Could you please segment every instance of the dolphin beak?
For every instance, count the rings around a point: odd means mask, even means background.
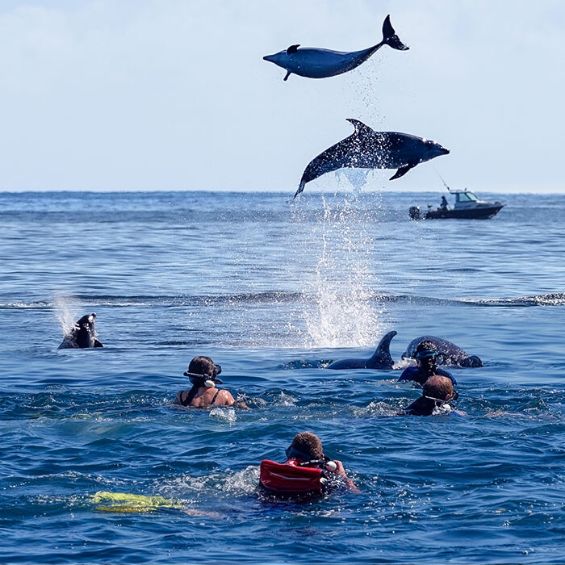
[[[270,62],[274,62],[274,55],[267,55],[263,57],[263,60]]]
[[[441,150],[442,154],[445,155],[450,153],[450,150],[447,149],[442,147]]]

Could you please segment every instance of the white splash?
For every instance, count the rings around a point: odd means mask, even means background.
[[[209,417],[231,424],[235,423],[237,420],[237,416],[234,409],[230,408],[218,407],[211,409],[209,413]]]
[[[76,319],[76,313],[78,309],[78,300],[70,295],[62,295],[55,295],[53,300],[54,310],[62,331],[63,335],[69,334],[73,327]]]
[[[310,347],[370,346],[374,344],[379,331],[379,312],[373,300],[375,294],[371,287],[376,284],[373,261],[373,238],[369,235],[368,220],[357,205],[355,195],[347,195],[344,201],[334,205],[334,210],[324,197],[324,213],[322,221],[315,226],[314,240],[320,241],[319,255],[313,278],[306,290],[309,296],[313,295],[315,304],[309,303],[304,309]]]
[[[367,183],[370,170],[368,169],[361,169],[345,168],[339,170],[336,174],[342,175],[348,180],[352,187],[355,193],[360,193]]]

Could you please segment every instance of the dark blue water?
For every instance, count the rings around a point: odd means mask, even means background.
[[[507,207],[490,221],[409,222],[407,208],[413,204],[439,203],[439,194],[308,195],[295,205],[288,202],[289,194],[155,193],[111,194],[82,193],[0,194],[0,467],[0,562],[23,563],[349,562],[563,563],[565,546],[564,447],[565,196],[504,195]],[[399,332],[390,349],[397,360],[411,339],[426,333],[450,339],[486,361],[482,369],[455,369],[460,395],[458,406],[467,416],[402,417],[395,414],[419,395],[417,388],[396,382],[399,371],[329,371],[323,367],[328,360],[369,355],[382,335],[393,328]],[[274,503],[261,499],[256,490],[260,459],[282,459],[293,434],[306,429],[320,434],[328,454],[341,459],[362,491],[358,496],[343,491],[310,503]],[[209,354],[222,365],[225,387],[247,397],[251,411],[182,409],[174,405],[175,393],[188,384],[182,374],[191,356]],[[151,513],[100,512],[90,498],[97,490],[163,496],[183,504],[186,509],[163,508]],[[65,324],[95,310],[103,350],[57,350]]]

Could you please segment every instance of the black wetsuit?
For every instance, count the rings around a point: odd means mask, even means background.
[[[448,371],[440,368],[434,368],[433,371],[429,372],[420,367],[411,366],[406,368],[401,375],[397,381],[413,381],[417,382],[422,385],[423,385],[430,376],[434,375],[438,375],[448,377],[452,382],[455,387],[457,383],[455,379]]]

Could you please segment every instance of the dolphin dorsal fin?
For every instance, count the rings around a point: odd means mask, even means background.
[[[290,46],[289,46],[286,51],[288,55],[295,53],[296,53],[300,44],[294,44]]]
[[[368,361],[368,367],[389,368],[393,368],[394,362],[390,353],[390,344],[393,338],[397,335],[397,331],[390,331],[380,341],[374,354]]]
[[[360,134],[358,135],[374,134],[374,130],[360,121],[356,119],[347,119],[355,128],[355,133]]]

